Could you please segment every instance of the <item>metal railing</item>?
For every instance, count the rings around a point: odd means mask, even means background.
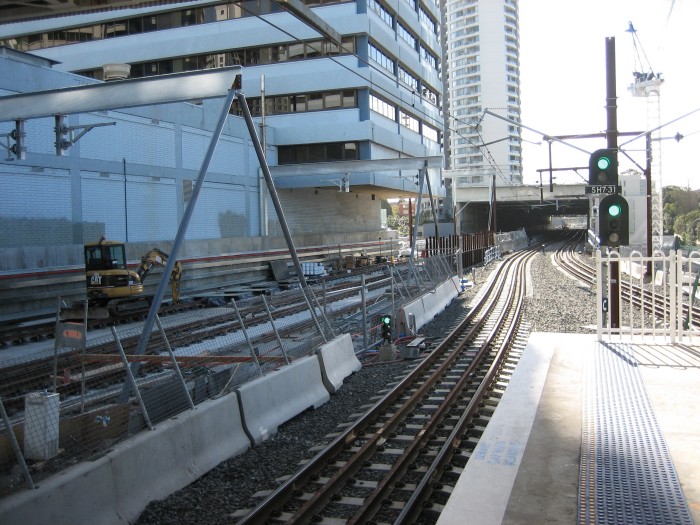
[[[700,253],[695,252],[685,255],[680,251],[671,251],[668,255],[659,251],[648,257],[635,250],[624,256],[614,250],[606,254],[597,249],[595,257],[597,280],[597,334],[599,339],[625,335],[630,337],[649,336],[671,344],[692,340],[700,335],[700,312],[694,307],[698,294],[698,282],[700,278]],[[619,315],[613,315],[613,300],[619,307]]]

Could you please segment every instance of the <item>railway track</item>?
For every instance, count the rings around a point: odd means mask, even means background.
[[[40,316],[38,315],[18,318],[13,321],[9,321],[0,327],[0,353],[3,347],[15,346],[53,338],[56,326],[55,317]],[[163,316],[211,306],[212,302],[205,298],[201,298],[198,292],[190,290],[189,294],[191,298],[180,303],[165,303],[161,306],[159,315]],[[88,319],[87,324],[89,330],[99,329],[109,325],[126,324],[144,319],[148,313],[148,309],[139,309],[120,316],[106,319]],[[331,292],[343,289],[342,279],[363,274],[370,274],[382,265],[370,265],[352,270],[348,273],[326,278],[325,281],[328,286],[327,291]],[[277,300],[274,294],[270,299],[272,306]],[[394,266],[398,268],[406,266],[402,263]],[[370,283],[373,277],[368,277]]]
[[[656,285],[649,283],[643,286],[631,282],[630,278],[620,278],[620,285],[621,300],[626,304],[631,304],[636,308],[651,316],[661,323],[668,322],[672,306],[668,293],[660,293]],[[596,282],[596,272],[592,258],[586,263],[578,253],[577,248],[583,241],[581,238],[575,237],[565,243],[555,253],[556,262],[562,270],[591,288],[595,290]],[[682,314],[684,318],[690,319],[690,325],[695,328],[700,328],[700,307],[684,302]]]
[[[501,264],[473,307],[437,347],[404,378],[338,435],[312,459],[252,510],[244,508],[233,516],[240,524],[277,523],[334,523],[336,519],[349,524],[434,522],[486,425],[506,386],[524,346],[521,322],[521,310],[525,293],[525,264],[536,252],[526,251],[514,254]]]
[[[314,332],[315,324],[310,316],[299,315],[309,309],[299,292],[292,290],[271,296],[268,301],[271,312],[261,310],[259,304],[246,304],[243,300],[237,308],[205,309],[201,315],[187,317],[164,329],[170,346],[174,348],[183,348],[239,331],[244,327],[248,330],[268,322],[271,317],[278,326],[277,331],[265,330],[217,350],[210,350],[201,360],[210,366],[215,365],[218,357],[222,363],[248,363],[256,361],[263,366],[279,366],[286,359],[279,356],[268,358],[264,355],[252,356],[248,350],[249,345],[260,346],[273,342],[277,338],[298,337],[302,334],[311,334],[309,341],[320,335]],[[0,366],[0,395],[10,413],[22,412],[24,395],[28,392],[52,389],[54,369],[59,372],[55,390],[64,398],[94,388],[104,389],[108,385],[122,383],[125,379],[125,369],[109,365],[121,362],[113,341],[104,339],[89,346],[80,360],[73,352],[61,353],[45,352],[35,359],[27,360],[20,359]],[[351,302],[342,306],[333,307],[358,295],[357,289],[341,281],[324,288],[323,304],[333,309],[334,315],[340,317],[350,315],[358,309],[358,304]],[[166,343],[160,338],[151,337],[141,376],[159,373],[168,360]],[[125,355],[134,354],[139,342],[140,333],[119,338]],[[376,273],[365,278],[368,293],[386,286],[386,275]],[[88,377],[83,381],[64,379],[79,376]],[[109,398],[100,395],[95,402],[103,403]],[[190,362],[196,361],[196,356],[187,356]]]

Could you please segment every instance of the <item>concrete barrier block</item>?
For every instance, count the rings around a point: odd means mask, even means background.
[[[319,359],[315,356],[308,356],[295,361],[291,364],[267,375],[244,384],[237,390],[243,423],[250,438],[257,445],[276,433],[278,426],[311,407],[317,408],[329,400],[331,396],[323,383]]]
[[[123,524],[127,525],[128,521],[115,514],[110,497],[114,495],[111,473],[111,462],[106,456],[95,461],[82,463],[66,471],[41,482],[35,490],[28,490],[3,498],[0,502],[0,523],[31,525],[52,524],[63,525],[87,523],[98,525]]]
[[[108,525],[133,523],[150,501],[163,498],[184,487],[221,462],[248,449],[251,445],[243,429],[236,395],[230,395],[217,399],[203,402],[193,411],[189,411],[159,424],[151,431],[144,431],[128,441],[117,444],[112,451],[95,461],[81,463],[72,468],[41,482],[36,490],[22,492],[0,500],[0,523],[70,525],[81,524]]]
[[[409,334],[408,328],[409,326],[408,318],[413,317],[416,331],[429,322],[437,315],[458,295],[459,285],[459,278],[455,276],[440,284],[432,291],[409,303],[405,304],[398,314],[399,322],[399,332],[402,334]]]
[[[328,391],[333,395],[341,387],[345,378],[360,370],[362,366],[354,351],[354,346],[350,334],[343,334],[331,341],[321,346],[316,353],[318,357],[320,364],[323,383]]]
[[[108,454],[113,462],[112,472],[117,496],[114,506],[120,515],[136,517],[151,500],[164,498],[191,483],[223,461],[246,451],[251,445],[244,430],[237,401],[235,395],[230,395],[197,405],[197,410],[184,412],[173,418],[158,424],[153,431],[143,432]]]

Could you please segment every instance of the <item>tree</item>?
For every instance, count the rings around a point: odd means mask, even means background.
[[[696,231],[691,231],[697,229],[693,222],[700,218],[700,192],[688,190],[677,186],[669,186],[664,188],[663,200],[664,204],[663,214],[666,233],[674,233],[683,239],[684,244],[691,244],[695,242],[697,238]]]
[[[409,222],[408,217],[395,214],[387,217],[387,226],[392,229],[398,231],[400,236],[405,237],[409,235]]]
[[[677,218],[674,224],[674,232],[683,239],[683,243],[687,245],[696,244],[696,242],[700,237],[699,233],[700,219],[700,210],[695,210]]]
[[[664,207],[668,204],[674,205],[677,210],[679,215],[685,214],[697,209],[700,202],[700,192],[692,190],[688,190],[677,186],[668,186],[663,189],[663,197]]]

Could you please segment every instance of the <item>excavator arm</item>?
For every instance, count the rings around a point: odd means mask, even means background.
[[[136,270],[142,283],[156,265],[161,266],[166,266],[169,258],[168,254],[157,248],[154,248],[141,258],[141,262]],[[178,303],[180,296],[180,283],[182,271],[182,262],[176,261],[170,276],[170,280],[172,292],[172,299],[174,303]]]

